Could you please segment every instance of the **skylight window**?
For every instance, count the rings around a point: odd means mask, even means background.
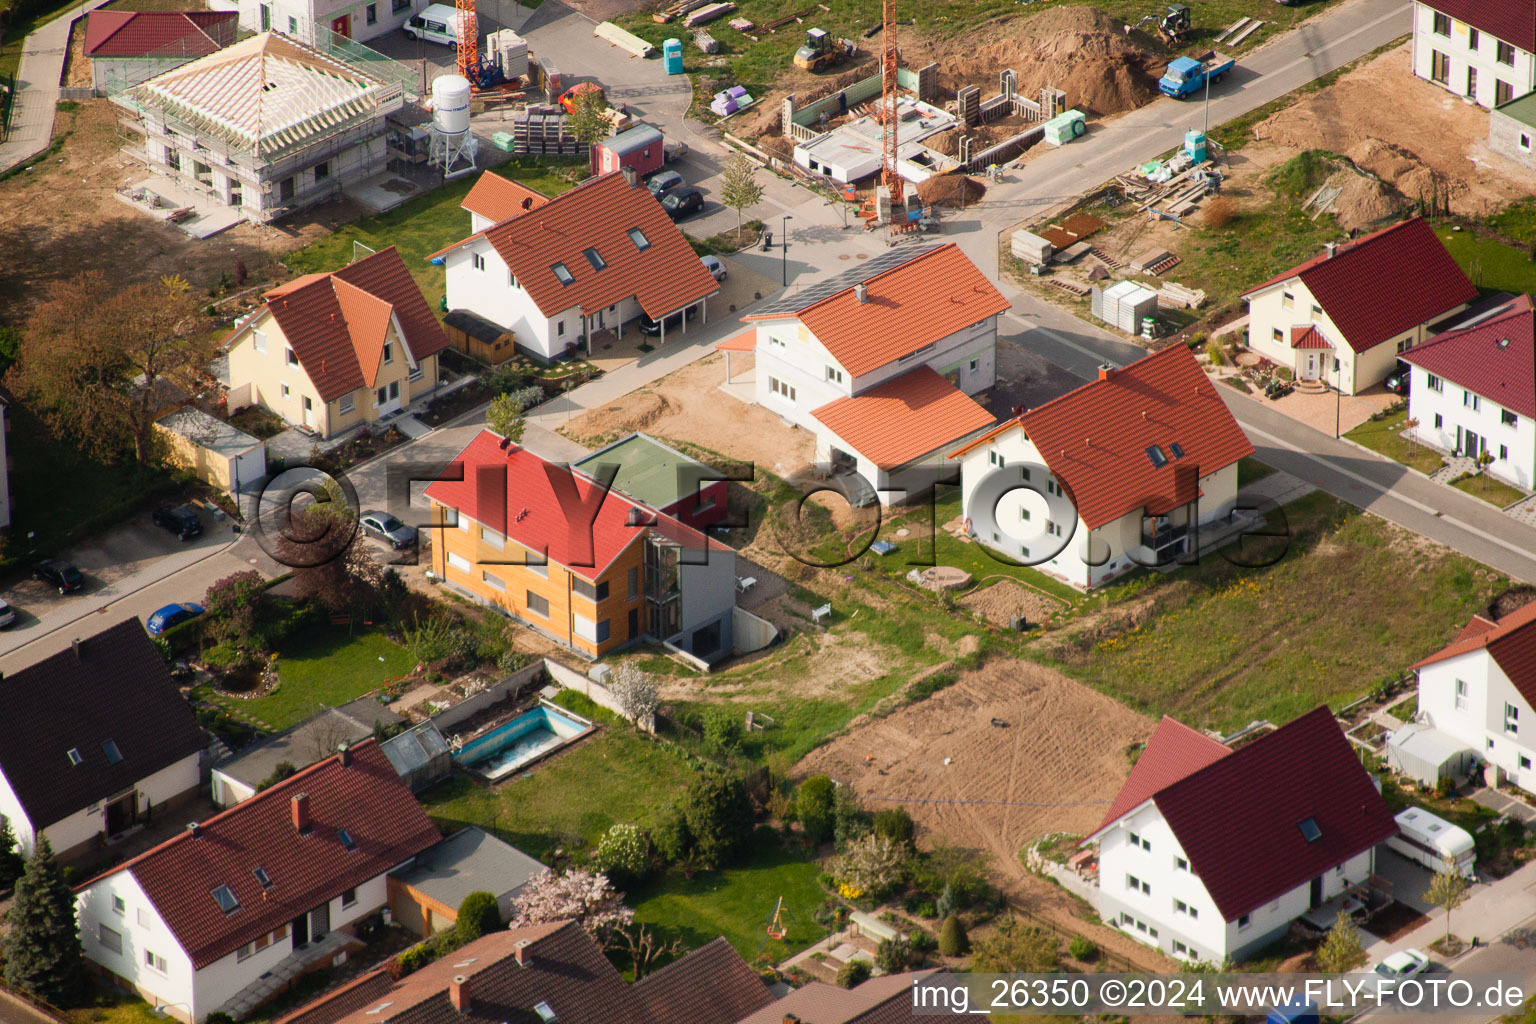
[[[1173,442],[1169,444],[1169,449],[1175,460],[1181,459],[1185,457],[1185,453],[1181,445],[1177,442]]]
[[[342,828],[337,830],[337,836],[338,840],[344,848],[350,851],[356,849],[357,845],[354,838],[347,829]]]
[[[635,245],[637,249],[642,251],[650,247],[651,243],[642,231],[638,228],[630,228],[627,233],[629,238]]]
[[[534,1005],[534,1009],[544,1023],[548,1024],[556,1019],[556,1015],[554,1011],[546,1001],[541,1001]]]
[[[108,739],[102,745],[109,764],[118,764],[123,760],[123,756],[114,739]]]
[[[1321,838],[1321,830],[1314,818],[1309,817],[1300,822],[1298,826],[1305,840],[1309,843],[1315,842]]]
[[[563,262],[558,262],[550,268],[562,285],[568,285],[574,282],[573,276]]]
[[[83,758],[78,748],[70,748],[67,752],[67,756],[72,766],[78,766],[83,763]]]
[[[1168,462],[1167,457],[1159,446],[1154,445],[1146,447],[1146,453],[1153,466],[1159,468],[1165,466]]]
[[[271,887],[273,883],[271,877],[264,867],[258,867],[254,869],[253,874],[257,881],[264,889]]]
[[[211,894],[221,911],[227,914],[239,908],[239,901],[228,885],[221,885],[212,890]]]
[[[600,270],[605,269],[607,265],[599,253],[594,247],[590,247],[584,250],[585,257],[595,270]]]

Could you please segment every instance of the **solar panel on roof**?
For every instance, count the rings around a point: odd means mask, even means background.
[[[753,315],[762,316],[796,312],[832,296],[874,276],[891,270],[941,247],[937,244],[908,250],[895,250],[880,254],[853,268],[815,283],[764,308]]]

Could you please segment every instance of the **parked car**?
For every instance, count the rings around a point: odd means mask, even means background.
[[[0,598],[0,629],[7,628],[14,624],[18,621],[18,616],[13,607],[8,604],[3,598]]]
[[[197,603],[175,603],[164,606],[150,615],[146,622],[146,629],[151,636],[158,636],[174,626],[203,614],[204,608]]]
[[[673,221],[683,219],[700,211],[704,204],[703,193],[696,188],[686,187],[673,190],[661,198],[662,206]]]
[[[1430,964],[1430,960],[1427,954],[1417,949],[1410,948],[1389,955],[1371,971],[1372,975],[1377,979],[1378,991],[1384,994],[1394,991],[1398,982],[1417,975],[1427,970]]]
[[[649,336],[659,336],[662,332],[661,323],[644,314],[638,318],[639,328],[642,334]],[[671,332],[679,330],[683,325],[683,314],[675,313],[665,318],[665,323],[667,331]],[[694,319],[696,314],[694,307],[689,307],[686,315],[689,320]]]
[[[713,255],[707,255],[700,258],[701,262],[717,282],[721,282],[727,279],[728,273],[726,266],[719,258]]]
[[[647,188],[653,196],[660,198],[674,189],[684,185],[686,180],[676,171],[665,170],[654,175],[647,181]]]
[[[364,511],[359,521],[366,535],[382,540],[398,550],[410,547],[416,543],[417,535],[414,529],[404,524],[391,514],[380,511]]]
[[[1389,391],[1402,396],[1408,396],[1411,377],[1409,365],[1399,360],[1395,370],[1384,379],[1384,387]]]
[[[33,578],[57,589],[60,594],[76,593],[84,588],[84,579],[79,570],[68,562],[55,559],[47,559],[36,564],[33,571]]]
[[[416,15],[410,18],[403,27],[404,34],[413,38],[451,46],[457,46],[459,34],[459,16],[455,7],[441,4],[429,4]]]
[[[196,508],[189,504],[172,507],[168,506],[157,508],[151,516],[155,525],[163,527],[183,541],[199,536],[203,533],[203,526]]]

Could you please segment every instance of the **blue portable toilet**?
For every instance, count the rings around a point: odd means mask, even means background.
[[[1273,1008],[1267,1016],[1266,1024],[1319,1024],[1319,1013],[1317,1005],[1309,999],[1298,993],[1286,1004]]]
[[[1184,147],[1186,152],[1196,164],[1201,163],[1207,159],[1207,143],[1206,136],[1203,132],[1191,129],[1186,133]]]
[[[664,41],[662,50],[664,69],[668,75],[683,74],[683,66],[682,45],[680,39],[671,38]]]

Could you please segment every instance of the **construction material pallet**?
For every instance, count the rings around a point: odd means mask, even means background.
[[[1124,268],[1125,264],[1112,256],[1102,249],[1095,246],[1089,248],[1089,253],[1101,262],[1112,269],[1117,271]]]
[[[1069,279],[1058,277],[1046,277],[1045,282],[1079,296],[1085,296],[1091,291],[1089,287]]]
[[[1173,282],[1166,282],[1158,289],[1159,305],[1168,308],[1176,308],[1197,309],[1205,304],[1207,297],[1203,290],[1191,289]]]
[[[1236,46],[1240,45],[1266,23],[1255,20],[1242,29],[1234,36],[1229,39],[1225,45],[1230,46]]]
[[[795,13],[780,18],[762,25],[761,28],[771,32],[791,22],[795,22],[810,15],[818,9],[814,4]]]
[[[702,7],[711,2],[711,0],[680,0],[652,14],[653,21],[660,24],[667,23],[692,11]]]
[[[1160,276],[1181,262],[1181,257],[1170,253],[1142,268],[1142,273],[1156,276]]]

